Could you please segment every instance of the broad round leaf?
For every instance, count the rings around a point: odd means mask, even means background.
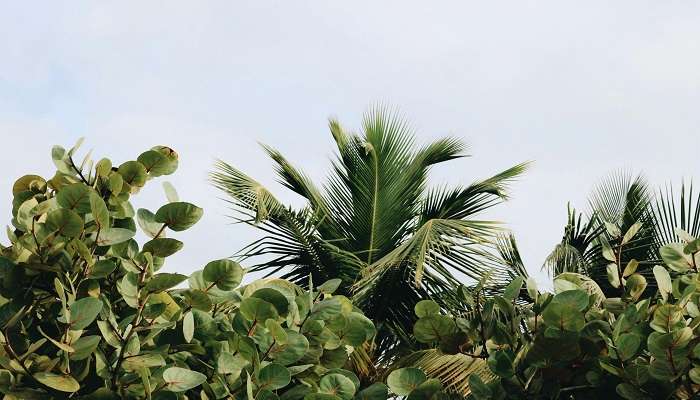
[[[456,326],[453,320],[447,316],[437,315],[432,315],[427,317],[419,319],[414,326],[414,335],[417,340],[423,343],[429,343],[440,340],[440,338],[448,336],[455,332]]]
[[[277,363],[271,363],[260,370],[258,377],[258,387],[262,389],[273,390],[282,388],[288,385],[291,380],[291,376],[287,368]]]
[[[69,209],[61,208],[52,211],[48,213],[45,225],[48,231],[55,232],[59,235],[71,238],[79,236],[83,229],[83,220],[77,213]]]
[[[419,318],[426,317],[426,316],[439,314],[440,310],[439,305],[435,302],[431,300],[421,300],[414,306],[414,310],[416,314]]]
[[[289,306],[289,300],[279,291],[275,289],[271,288],[261,288],[253,293],[251,297],[259,298],[273,304],[280,315],[284,315],[288,312]]]
[[[356,390],[355,385],[351,379],[341,374],[336,373],[332,373],[324,376],[319,383],[319,390],[321,393],[325,393],[337,396],[345,400],[349,400],[353,398]]]
[[[231,260],[225,259],[210,261],[205,267],[203,271],[203,278],[210,283],[214,283],[216,287],[222,290],[234,290],[240,283],[243,276],[243,269],[239,264]]]
[[[63,208],[73,210],[78,213],[83,214],[91,212],[90,197],[92,190],[91,188],[82,183],[75,183],[63,187],[57,192],[56,199],[57,203]]]
[[[175,231],[182,231],[189,228],[199,221],[203,214],[203,210],[195,205],[185,202],[174,202],[165,205],[158,209],[155,215],[155,222],[164,223],[169,228]]]
[[[309,340],[303,335],[295,331],[287,330],[287,340],[285,344],[275,344],[275,345],[270,352],[269,356],[278,363],[284,365],[289,365],[294,363],[301,359],[306,354],[309,349]]]
[[[407,396],[416,388],[421,384],[426,381],[426,376],[424,372],[417,368],[402,368],[391,372],[387,379],[387,384],[393,393],[400,396]]]
[[[137,219],[139,226],[149,237],[154,238],[161,230],[163,223],[159,223],[155,221],[155,214],[146,209],[140,208],[137,212]]]
[[[25,175],[20,178],[13,184],[12,191],[13,196],[16,196],[18,193],[26,191],[35,191],[32,189],[38,189],[45,186],[46,182],[41,176],[35,175]]]
[[[261,299],[251,297],[243,300],[240,305],[240,312],[247,320],[263,322],[268,319],[272,318],[274,319],[278,318],[278,313],[273,305]]]
[[[433,378],[426,381],[422,383],[417,387],[408,395],[407,400],[428,400],[432,399],[435,394],[441,390],[442,386],[438,379]]]
[[[172,173],[175,169],[172,167],[173,161],[160,152],[155,150],[149,150],[138,156],[137,161],[143,164],[148,174],[155,177]],[[175,167],[177,166],[177,161],[174,161]]]
[[[145,183],[147,178],[147,174],[146,169],[144,165],[136,161],[127,161],[119,166],[118,173],[122,176],[124,183],[137,188],[142,187]]]

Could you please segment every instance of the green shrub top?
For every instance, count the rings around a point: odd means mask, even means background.
[[[104,158],[94,164],[87,156],[80,164],[73,161],[79,144],[69,150],[56,146],[51,153],[58,172],[49,179],[34,175],[23,176],[13,185],[12,227],[8,228],[9,247],[0,248],[0,390],[7,399],[81,398],[212,399],[351,399],[357,396],[368,399],[386,399],[387,387],[379,383],[363,389],[357,376],[345,368],[356,354],[362,353],[375,334],[375,326],[344,297],[332,294],[340,281],[333,280],[306,290],[281,279],[267,279],[240,286],[245,270],[233,260],[214,260],[190,276],[163,271],[164,260],[184,247],[182,242],[169,235],[190,228],[203,216],[202,208],[179,200],[173,187],[164,183],[168,202],[154,211],[133,208],[129,199],[153,178],[175,172],[179,156],[171,149],[160,145],[119,166]],[[134,238],[138,227],[149,239],[140,246]]]

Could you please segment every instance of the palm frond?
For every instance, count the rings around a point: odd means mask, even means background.
[[[272,216],[276,215],[285,208],[264,186],[239,170],[220,160],[215,163],[216,171],[211,174],[210,178],[214,186],[228,194],[236,206],[254,212],[255,222],[258,223]]]
[[[500,234],[497,239],[496,246],[501,259],[505,266],[509,267],[511,276],[514,278],[518,276],[526,279],[529,275],[520,254],[516,239],[512,232],[508,232],[507,234]]]
[[[478,376],[485,382],[489,382],[497,376],[490,370],[486,361],[479,358],[475,358],[462,354],[449,355],[451,354],[442,354],[439,350],[433,349],[416,352],[400,360],[397,366],[410,366],[418,368],[424,371],[428,377],[439,379],[447,391],[467,398],[471,393],[471,389],[469,385],[469,377],[474,374]]]
[[[680,240],[676,232],[677,229],[681,229],[696,238],[700,236],[700,193],[694,196],[693,185],[691,181],[688,185],[682,183],[679,193],[675,192],[672,185],[667,185],[664,191],[660,191],[653,208],[654,219],[656,231],[660,246],[670,243],[677,242]]]
[[[529,163],[521,163],[484,180],[478,181],[466,187],[458,187],[451,190],[440,188],[429,191],[422,207],[421,218],[423,222],[433,218],[454,219],[464,219],[475,215],[495,205],[508,198],[507,188],[510,183],[524,173],[528,167]]]

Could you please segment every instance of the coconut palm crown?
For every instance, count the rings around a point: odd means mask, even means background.
[[[250,269],[279,275],[301,285],[336,278],[343,280],[339,291],[352,299],[378,327],[376,355],[385,355],[401,349],[405,351],[415,348],[410,332],[415,321],[414,306],[420,299],[433,298],[446,308],[454,299],[455,288],[461,284],[477,281],[489,272],[493,283],[504,282],[517,273],[495,255],[499,226],[497,222],[477,219],[480,213],[507,199],[507,185],[526,170],[526,163],[516,165],[491,177],[466,186],[448,187],[429,187],[427,179],[431,167],[466,155],[464,143],[454,138],[443,138],[421,147],[416,145],[412,131],[402,118],[384,108],[376,108],[365,114],[360,135],[346,132],[336,120],[330,120],[329,127],[337,148],[337,155],[326,183],[319,187],[271,147],[262,146],[274,162],[281,184],[304,198],[307,204],[298,210],[284,204],[253,178],[221,160],[212,176],[213,184],[227,194],[240,222],[252,224],[263,232],[262,237],[244,248],[238,256],[261,260]]]

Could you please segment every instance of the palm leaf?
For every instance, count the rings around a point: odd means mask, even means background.
[[[397,367],[408,366],[419,368],[425,372],[428,377],[439,379],[447,391],[467,398],[471,393],[471,389],[469,386],[469,377],[473,374],[477,374],[485,383],[493,380],[496,376],[490,369],[486,361],[479,358],[475,358],[462,354],[449,355],[451,354],[442,354],[439,350],[433,349],[416,352],[402,359],[397,365]]]

